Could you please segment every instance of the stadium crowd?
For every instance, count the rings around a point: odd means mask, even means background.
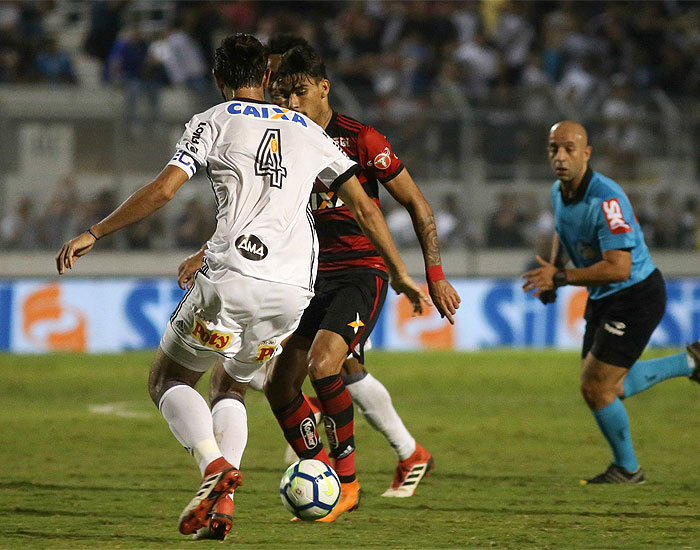
[[[81,196],[73,179],[68,177],[59,181],[45,205],[39,205],[33,197],[21,197],[0,220],[0,249],[38,249],[53,250],[62,244],[68,236],[104,217],[119,203],[113,190],[105,189],[88,196]],[[545,254],[553,232],[553,219],[550,211],[539,207],[535,196],[529,192],[509,192],[500,193],[483,227],[471,225],[453,195],[445,195],[441,201],[434,203],[434,215],[442,246],[446,248],[484,246],[495,248],[542,247]],[[140,250],[167,248],[197,249],[213,234],[212,202],[193,197],[187,200],[170,219],[161,214],[130,227],[118,239],[106,237],[100,247]],[[695,196],[678,198],[667,191],[662,191],[650,201],[645,201],[643,195],[630,194],[647,242],[652,248],[696,250],[700,248],[700,203]],[[415,234],[408,213],[391,199],[382,203],[388,225],[399,248],[414,246]]]
[[[232,32],[251,32],[264,41],[280,31],[302,35],[319,50],[333,76],[334,98],[348,113],[358,106],[368,121],[385,133],[417,178],[465,178],[464,141],[473,141],[473,152],[485,160],[486,179],[510,180],[521,170],[523,157],[542,170],[525,176],[549,179],[542,141],[531,136],[545,135],[551,121],[567,117],[582,121],[589,129],[602,166],[624,182],[642,178],[638,162],[650,153],[668,154],[657,93],[694,115],[700,111],[700,5],[692,2],[632,1],[565,2],[460,1],[305,2],[301,1],[236,2],[107,0],[102,2],[18,0],[0,3],[0,84],[43,82],[63,86],[86,85],[80,65],[87,58],[99,64],[99,85],[112,86],[124,93],[127,121],[137,137],[139,124],[157,124],[163,88],[185,89],[201,110],[219,100],[210,75],[214,49],[220,38]],[[450,245],[529,246],[548,227],[548,217],[530,197],[507,193],[481,228],[459,223],[458,203],[447,196],[435,209],[443,220],[442,238]],[[56,195],[44,206],[24,197],[15,205],[4,205],[0,241],[6,249],[29,243],[53,249],[70,231],[51,223],[75,205],[86,219],[90,213],[108,212],[116,197],[107,191],[75,201]],[[698,201],[662,192],[653,200],[631,192],[649,243],[655,247],[698,248]],[[137,226],[115,246],[146,248],[159,244],[190,246],[212,231],[198,226],[198,201],[191,201],[176,218],[182,225],[173,238],[165,219],[146,230]],[[81,31],[77,50],[64,43],[69,29]],[[466,137],[459,123],[466,118],[479,122],[470,126],[478,135]],[[393,224],[399,230],[406,221],[397,213]],[[700,143],[700,123],[695,122],[695,141]],[[29,233],[18,229],[31,224]]]
[[[60,47],[61,29],[83,16],[86,24],[83,50],[103,62],[105,81],[116,59],[124,59],[125,42],[136,44],[129,52],[125,74],[143,79],[154,78],[171,85],[210,86],[208,75],[216,39],[231,32],[252,32],[264,40],[279,32],[294,32],[307,38],[320,52],[331,68],[363,102],[385,104],[399,116],[418,109],[421,104],[438,100],[451,107],[499,103],[505,95],[534,95],[529,116],[542,114],[542,105],[537,106],[537,89],[552,86],[560,99],[571,102],[585,115],[602,108],[617,86],[638,92],[659,87],[672,96],[696,96],[700,90],[700,8],[696,3],[650,1],[641,3],[626,1],[573,2],[445,1],[324,2],[280,1],[256,2],[145,2],[122,0],[95,2],[60,2],[36,0],[17,0],[0,3],[0,82],[54,80],[76,82],[71,55]],[[168,57],[179,53],[179,67]],[[56,21],[56,15],[63,15],[68,21]],[[162,65],[155,70],[148,62]]]

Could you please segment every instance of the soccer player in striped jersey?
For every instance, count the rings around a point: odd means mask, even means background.
[[[266,48],[251,35],[240,34],[226,38],[216,52],[214,74],[225,102],[192,117],[177,145],[175,155],[154,181],[138,190],[115,211],[63,246],[55,260],[60,275],[94,247],[98,239],[147,217],[166,204],[200,167],[205,167],[217,202],[217,229],[207,244],[206,261],[168,323],[149,375],[148,391],[178,441],[193,455],[203,476],[201,487],[180,515],[179,532],[203,538],[223,539],[232,526],[233,492],[242,479],[238,468],[247,440],[247,423],[243,397],[250,378],[277,350],[295,329],[313,294],[319,248],[308,203],[314,180],[319,179],[348,203],[389,265],[392,288],[409,296],[418,311],[427,299],[406,272],[378,207],[368,199],[356,176],[358,168],[316,124],[303,115],[265,102],[263,93],[269,78]],[[204,373],[223,357],[223,367],[214,372],[210,407],[194,387]]]
[[[615,181],[589,168],[591,151],[585,128],[575,121],[562,121],[552,127],[549,134],[548,151],[551,167],[558,177],[551,189],[556,231],[550,263],[537,256],[541,266],[524,274],[523,291],[532,292],[545,304],[556,300],[556,288],[566,285],[586,286],[589,294],[585,312],[586,325],[581,354],[581,392],[614,455],[607,470],[581,482],[587,484],[643,483],[646,475],[637,461],[631,438],[627,413],[622,400],[633,396],[664,380],[683,376],[700,383],[700,341],[687,345],[686,352],[651,360],[638,360],[665,312],[666,294],[664,279],[652,260],[628,197]],[[565,270],[559,250],[563,249],[575,265]]]
[[[330,379],[342,381],[368,421],[386,437],[398,455],[399,462],[392,485],[383,496],[413,496],[417,485],[432,466],[432,456],[411,436],[393,407],[389,393],[364,367],[364,345],[382,306],[386,292],[384,264],[374,248],[359,229],[353,215],[339,197],[317,186],[310,197],[320,244],[319,271],[315,296],[290,341],[289,351],[280,356],[268,375],[266,394],[288,440],[299,456],[312,455],[314,451],[308,439],[298,435],[304,430],[297,420],[306,406],[300,398],[301,384],[307,372],[304,357],[310,349],[311,356],[308,371],[314,384]],[[459,304],[459,295],[443,276],[436,230],[431,208],[385,137],[373,128],[334,111],[329,104],[330,85],[323,61],[310,46],[300,46],[286,52],[271,87],[272,100],[307,116],[319,124],[362,168],[359,178],[367,194],[379,205],[378,188],[380,183],[410,212],[423,253],[430,295],[437,310],[451,322]],[[323,414],[337,471],[347,483],[355,477],[352,432],[346,428],[352,424],[351,404],[339,405],[340,414]],[[344,362],[348,350],[354,357]]]

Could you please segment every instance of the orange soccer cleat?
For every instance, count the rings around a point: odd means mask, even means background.
[[[338,502],[328,515],[314,521],[321,522],[333,522],[341,515],[346,512],[350,512],[354,511],[359,507],[361,494],[360,486],[358,480],[356,479],[349,483],[341,483],[341,493]]]
[[[361,494],[360,486],[358,481],[354,480],[353,482],[340,484],[341,488],[341,492],[338,503],[336,505],[327,516],[314,520],[316,522],[333,522],[341,515],[345,512],[355,511],[359,507]],[[295,517],[290,520],[293,522],[303,521],[299,518]]]

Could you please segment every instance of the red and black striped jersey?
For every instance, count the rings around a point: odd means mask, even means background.
[[[311,204],[318,236],[320,253],[318,267],[319,271],[328,271],[352,268],[370,268],[387,271],[383,260],[361,229],[348,208],[336,194],[334,190],[329,190],[317,181],[311,195]],[[398,175],[404,168],[400,160],[393,152],[387,139],[375,129],[335,111],[325,131],[342,149],[350,158],[358,163],[361,169],[357,176],[366,193],[379,205],[379,182],[385,184]]]

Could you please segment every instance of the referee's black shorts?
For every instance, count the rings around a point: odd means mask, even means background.
[[[350,352],[364,365],[364,346],[377,321],[387,294],[387,275],[377,270],[357,268],[334,271],[319,271],[315,286],[315,294],[303,315],[295,334],[313,340],[318,330],[323,329],[337,333],[346,341]]]
[[[613,365],[628,368],[634,364],[643,352],[651,336],[663,317],[667,300],[664,280],[660,271],[657,269],[644,280],[630,287],[598,300],[588,300],[585,311],[586,328],[582,348],[582,358],[586,357],[589,351],[599,360]]]

